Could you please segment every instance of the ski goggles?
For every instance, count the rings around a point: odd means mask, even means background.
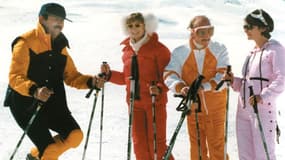
[[[214,32],[214,26],[210,25],[206,25],[208,26],[202,26],[191,29],[193,33],[194,32],[198,37],[203,37],[207,35],[212,36],[213,36]]]
[[[249,15],[252,17],[259,20],[266,26],[268,26],[268,24],[262,14],[262,10],[261,9],[257,10],[260,12],[258,14],[252,13]]]

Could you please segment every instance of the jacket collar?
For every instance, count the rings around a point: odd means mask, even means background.
[[[145,44],[156,42],[158,41],[158,34],[157,33],[153,33],[151,36],[149,35],[148,34],[149,38],[149,39],[147,43]],[[122,45],[130,46],[130,38],[129,37],[125,39],[119,44]]]
[[[38,22],[36,30],[36,36],[39,37],[40,40],[45,43],[45,44],[48,48],[50,50],[52,49],[51,40],[51,35],[45,32],[45,30],[42,24],[39,23],[41,22]]]
[[[46,32],[43,26],[43,25],[38,22],[36,30],[36,36],[40,38],[39,39],[48,47],[48,50],[52,50],[53,48],[54,47],[58,48],[59,49],[63,49],[61,48],[68,47],[69,49],[69,44],[67,39],[63,33],[59,33],[61,34],[55,39],[53,43],[57,45],[55,46],[52,46],[52,44],[51,35],[47,33]]]

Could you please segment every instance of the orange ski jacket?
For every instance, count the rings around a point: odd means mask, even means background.
[[[138,58],[139,77],[140,91],[140,99],[135,101],[135,105],[138,106],[148,104],[146,105],[151,105],[151,97],[149,91],[149,87],[152,81],[157,81],[159,86],[161,90],[161,94],[156,98],[158,104],[165,104],[167,101],[167,94],[168,88],[164,85],[162,76],[165,66],[169,63],[170,59],[170,52],[168,48],[158,41],[158,35],[155,33],[153,33],[149,40],[141,47],[137,54]],[[123,54],[122,58],[123,64],[123,70],[122,72],[111,70],[112,74],[110,80],[110,82],[121,85],[126,85],[126,90],[127,94],[126,99],[127,103],[129,103],[130,93],[130,84],[131,64],[132,56],[135,52],[130,45],[130,39],[128,38],[121,42],[121,45],[125,45],[123,49],[122,48]]]

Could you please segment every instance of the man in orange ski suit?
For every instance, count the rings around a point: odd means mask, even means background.
[[[205,78],[202,83],[202,87],[199,91],[201,106],[202,111],[198,115],[199,128],[200,132],[201,155],[203,160],[222,160],[224,157],[224,138],[225,116],[227,95],[225,85],[218,91],[215,90],[216,86],[221,80],[225,70],[229,62],[228,54],[225,46],[219,43],[211,41],[214,29],[209,20],[206,16],[195,16],[188,27],[191,33],[189,43],[178,47],[173,51],[170,62],[165,70],[164,75],[165,84],[174,92],[186,96],[189,89],[189,85],[196,79],[199,74],[203,75]],[[197,140],[195,113],[195,108],[193,104],[191,114],[187,116],[188,132],[191,145],[191,160],[195,160],[199,158],[199,148]]]

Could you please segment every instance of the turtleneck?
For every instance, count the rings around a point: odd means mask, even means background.
[[[205,48],[204,46],[199,44],[194,40],[193,41],[193,42],[195,46],[195,48],[199,50]]]
[[[136,42],[132,39],[130,39],[130,45],[136,53],[137,53],[141,46],[147,42],[148,40],[149,39],[147,34],[145,32],[145,34],[140,40]]]

